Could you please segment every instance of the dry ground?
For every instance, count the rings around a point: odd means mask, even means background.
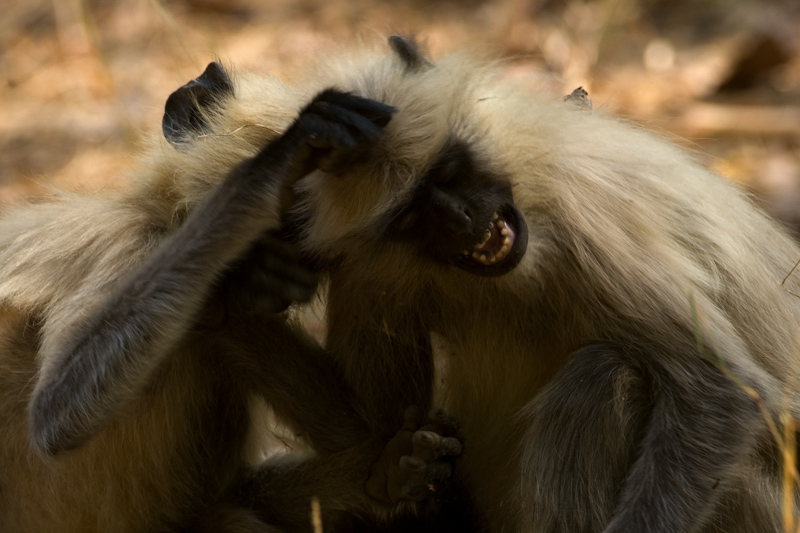
[[[707,164],[755,191],[783,219],[794,225],[800,221],[800,4],[793,0],[518,0],[441,2],[360,0],[0,0],[0,203],[0,207],[43,192],[47,183],[90,190],[119,186],[118,176],[130,168],[143,135],[158,130],[164,102],[170,92],[198,74],[206,63],[218,57],[240,67],[287,73],[330,44],[376,33],[414,33],[424,41],[433,54],[465,46],[488,47],[509,60],[509,75],[533,73],[543,89],[565,94],[580,84],[588,89],[595,105],[675,135],[677,140],[707,156]]]

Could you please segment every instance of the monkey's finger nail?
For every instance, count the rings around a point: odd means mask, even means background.
[[[463,448],[461,442],[455,438],[449,437],[441,440],[439,447],[439,450],[442,455],[451,456],[457,456],[461,454]]]
[[[444,410],[439,408],[431,411],[427,414],[427,420],[436,426],[436,430],[443,435],[448,436],[454,434],[458,429],[458,424],[455,419],[447,414]]]
[[[430,411],[427,416],[429,420],[433,422],[437,422],[444,421],[447,417],[446,413],[442,408],[437,408]]]
[[[413,444],[417,445],[421,447],[429,449],[433,449],[437,447],[441,438],[440,436],[435,433],[431,431],[418,431],[414,433],[412,440]]]
[[[426,494],[426,487],[422,485],[404,485],[401,490],[400,493],[405,499],[415,501],[420,501],[425,498]]]
[[[417,457],[411,456],[404,456],[400,458],[399,465],[401,469],[406,470],[412,472],[423,472],[426,468],[426,462],[421,459]]]

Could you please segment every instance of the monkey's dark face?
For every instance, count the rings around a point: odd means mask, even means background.
[[[410,200],[390,213],[387,225],[387,237],[392,240],[406,242],[418,247],[422,254],[438,262],[450,264],[476,275],[495,276],[507,273],[516,267],[524,255],[527,245],[527,226],[514,204],[509,182],[484,168],[464,141],[454,140],[449,143],[422,179]]]

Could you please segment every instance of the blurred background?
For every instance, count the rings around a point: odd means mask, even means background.
[[[405,0],[0,0],[0,208],[43,193],[47,184],[90,191],[122,186],[118,177],[132,169],[144,135],[159,130],[164,101],[173,90],[198,75],[209,61],[219,58],[238,67],[284,74],[310,61],[316,52],[332,43],[389,33],[415,34],[434,56],[461,47],[484,47],[507,59],[508,75],[533,75],[539,88],[560,96],[581,85],[588,90],[595,108],[629,118],[668,135],[700,155],[705,164],[754,192],[765,207],[791,226],[800,229],[800,0],[455,0],[438,2]]]

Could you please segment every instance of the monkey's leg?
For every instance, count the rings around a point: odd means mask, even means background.
[[[600,531],[609,519],[627,470],[635,459],[636,449],[646,422],[651,400],[647,381],[642,369],[616,346],[599,344],[585,347],[574,354],[559,374],[523,411],[522,419],[527,429],[520,443],[521,461],[519,475],[522,490],[516,493],[521,500],[518,504],[524,511],[519,530],[549,531],[553,532]]]
[[[223,502],[204,511],[197,521],[214,530],[228,531],[261,517],[270,524],[281,523],[293,530],[307,526],[309,498],[318,497],[326,509],[326,523],[338,522],[342,515],[387,515],[398,503],[426,501],[420,507],[428,508],[435,505],[451,475],[453,465],[446,459],[460,453],[461,443],[451,436],[457,429],[455,422],[440,411],[431,412],[425,420],[417,409],[407,409],[405,426],[392,438],[374,433],[353,407],[352,393],[336,360],[299,328],[272,313],[290,302],[294,289],[312,292],[317,280],[304,266],[295,248],[274,235],[264,234],[257,243],[225,276],[208,307],[224,309],[216,320],[206,320],[198,328],[198,334],[206,337],[201,343],[219,345],[214,350],[226,355],[234,385],[261,394],[282,421],[307,440],[320,455],[307,464],[302,459],[289,462],[272,461],[257,469],[245,471],[241,482],[233,491],[232,502]]]
[[[763,424],[751,400],[727,377],[705,359],[697,359],[677,378],[637,354],[632,354],[613,344],[594,344],[577,351],[557,377],[531,402],[521,415],[528,427],[521,443],[520,506],[524,511],[520,529],[553,532],[592,531],[658,532],[693,531],[708,518],[732,471],[758,426]]]
[[[389,298],[379,289],[372,290],[360,285],[361,273],[339,269],[332,273],[328,289],[326,349],[341,363],[347,381],[353,387],[360,412],[374,430],[393,434],[404,425],[404,410],[410,406],[417,406],[424,412],[433,408],[431,403],[434,374],[432,349],[427,327],[420,322],[418,309],[412,307],[400,308],[394,299]]]
[[[383,502],[370,497],[363,488],[376,459],[376,450],[380,450],[386,443],[385,436],[375,436],[362,444],[339,452],[316,455],[308,458],[282,458],[269,460],[257,469],[246,472],[241,482],[235,487],[230,496],[231,501],[252,510],[264,521],[292,531],[311,531],[311,524],[309,519],[312,499],[317,499],[320,503],[322,521],[326,528],[335,528],[343,520],[359,518],[385,524],[388,519],[423,509],[418,502],[407,499],[391,502]],[[419,499],[415,493],[409,497]]]
[[[316,495],[332,513],[386,514],[400,502],[423,501],[441,493],[453,472],[448,458],[460,454],[460,442],[451,436],[457,431],[456,422],[437,410],[424,419],[409,408],[405,426],[394,436],[374,432],[353,408],[353,394],[335,360],[312,340],[279,318],[241,314],[229,317],[209,338],[209,342],[222,342],[220,350],[226,353],[238,384],[262,395],[282,421],[307,440],[318,454],[307,464],[302,461],[269,463],[245,474],[245,479],[235,491],[234,502],[258,509],[265,521],[294,524],[298,517],[306,518],[309,498]],[[265,358],[263,346],[271,346],[271,353]]]
[[[756,448],[758,440],[766,434],[766,423],[755,402],[737,382],[701,354],[678,358],[673,354],[654,351],[645,359],[650,385],[652,404],[637,458],[629,472],[611,521],[604,532],[640,531],[648,533],[698,530],[709,521],[721,498],[733,489],[732,482],[740,473],[751,451]],[[696,342],[693,336],[685,344],[694,348]],[[738,370],[730,364],[729,371],[735,376]]]

